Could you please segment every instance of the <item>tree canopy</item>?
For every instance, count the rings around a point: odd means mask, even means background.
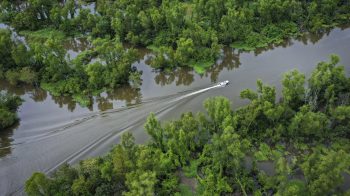
[[[156,54],[152,64],[157,68],[172,68],[180,66],[190,66],[199,71],[201,67],[213,64],[220,54],[220,48],[224,45],[246,50],[251,50],[261,47],[265,47],[269,44],[281,43],[284,39],[297,36],[306,31],[316,32],[322,32],[336,25],[347,23],[350,17],[349,11],[350,7],[348,1],[338,0],[314,0],[310,1],[294,0],[283,1],[279,0],[252,0],[246,1],[236,0],[232,1],[214,0],[172,0],[152,1],[140,0],[119,1],[107,0],[78,1],[70,0],[63,1],[49,0],[26,0],[14,1],[4,0],[0,3],[1,8],[0,19],[9,24],[18,31],[36,31],[41,29],[52,28],[59,30],[68,36],[85,35],[102,38],[110,37],[139,46],[151,48]],[[89,9],[88,5],[95,5],[95,10]]]
[[[4,93],[0,92],[0,131],[13,125],[17,122],[18,118],[16,113],[18,108],[22,103],[22,101],[18,96],[14,96],[7,93]]]

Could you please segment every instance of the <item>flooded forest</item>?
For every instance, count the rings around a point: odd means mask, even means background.
[[[346,0],[248,0],[49,0],[1,0],[0,5],[0,195],[122,195],[126,196],[147,195],[350,195],[350,2]]]

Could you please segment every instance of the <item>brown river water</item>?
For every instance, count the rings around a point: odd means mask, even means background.
[[[227,97],[231,100],[233,109],[247,103],[239,98],[240,91],[247,88],[255,89],[256,80],[261,79],[266,83],[276,86],[279,94],[281,87],[280,82],[283,73],[289,70],[297,69],[309,76],[319,61],[328,60],[329,54],[338,54],[341,58],[341,64],[345,65],[348,75],[350,71],[350,28],[336,28],[326,33],[319,35],[306,35],[301,38],[288,40],[281,45],[271,47],[253,52],[241,52],[228,48],[222,49],[222,56],[204,75],[200,75],[188,68],[180,68],[169,73],[155,71],[148,65],[153,53],[145,49],[140,49],[140,59],[132,65],[143,71],[142,80],[142,85],[137,89],[127,86],[116,90],[112,93],[103,93],[99,96],[94,98],[94,104],[88,108],[81,106],[68,97],[54,97],[44,90],[30,86],[12,86],[2,80],[0,84],[0,90],[8,91],[21,96],[25,101],[20,107],[18,113],[20,122],[11,129],[0,132],[0,195],[23,195],[23,183],[33,172],[38,171],[49,173],[65,162],[74,164],[85,158],[102,155],[110,150],[113,145],[119,142],[120,135],[125,131],[129,131],[133,133],[138,143],[147,142],[148,136],[143,130],[143,125],[149,113],[154,111],[160,120],[170,120],[179,117],[181,113],[189,111],[195,112],[203,111],[202,102],[209,97],[222,95]],[[80,52],[91,45],[83,39],[74,39],[65,45],[72,59]],[[231,85],[224,87],[215,86],[219,81],[229,80]]]

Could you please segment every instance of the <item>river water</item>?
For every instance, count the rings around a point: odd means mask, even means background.
[[[89,157],[102,155],[108,151],[112,145],[118,143],[121,134],[126,131],[132,131],[138,143],[145,142],[148,137],[142,128],[148,114],[153,111],[162,120],[169,120],[179,117],[181,113],[189,111],[197,112],[203,110],[202,103],[206,98],[220,95],[228,97],[232,102],[232,107],[236,108],[246,103],[247,101],[239,99],[239,92],[246,88],[255,89],[256,80],[261,79],[266,83],[276,86],[279,94],[281,89],[280,81],[284,72],[293,69],[297,69],[309,76],[319,61],[328,60],[329,54],[338,54],[341,58],[341,62],[346,68],[348,75],[350,68],[350,28],[336,28],[327,33],[320,35],[306,35],[299,39],[288,40],[281,45],[251,52],[240,52],[226,47],[222,52],[222,56],[205,75],[199,75],[189,68],[180,68],[169,73],[155,71],[148,64],[152,56],[151,52],[145,49],[140,49],[140,59],[132,65],[143,71],[142,80],[142,85],[137,89],[127,86],[116,90],[112,93],[103,93],[99,96],[94,98],[94,105],[85,109],[68,97],[54,97],[44,90],[29,86],[14,87],[3,81],[0,82],[0,90],[8,91],[21,96],[25,101],[19,109],[20,122],[10,130],[0,132],[0,194],[22,194],[24,181],[35,171],[49,173],[65,162],[72,164]],[[65,45],[72,59],[80,52],[91,45],[83,39],[75,39]],[[230,85],[226,87],[215,86],[218,81],[230,80]]]

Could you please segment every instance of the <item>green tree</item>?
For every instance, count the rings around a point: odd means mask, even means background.
[[[36,172],[28,179],[25,185],[25,189],[26,193],[30,196],[38,196],[42,195],[42,196],[51,194],[50,187],[51,180],[46,177],[43,173]]]
[[[344,172],[349,168],[350,164],[350,159],[349,154],[341,150],[337,151],[329,150],[323,148],[321,149],[314,149],[314,152],[305,158],[305,160],[302,164],[301,167],[303,171],[306,178],[308,190],[309,190],[311,195],[329,194],[333,194],[337,191],[335,189],[342,184],[344,179],[341,172]]]
[[[283,78],[282,83],[283,87],[282,91],[283,99],[283,103],[289,106],[293,109],[296,110],[305,103],[306,95],[306,91],[304,87],[305,83],[305,76],[297,71],[298,70],[293,70],[293,71],[286,73]]]
[[[177,47],[176,51],[174,55],[175,60],[181,65],[185,65],[190,61],[188,60],[193,59],[194,55],[194,47],[193,40],[189,38],[189,39],[184,38],[180,38],[177,42]]]
[[[348,78],[346,77],[344,67],[342,66],[336,66],[339,62],[339,57],[332,54],[330,62],[322,62],[318,64],[316,68],[313,72],[309,80],[309,86],[310,90],[309,95],[309,99],[312,105],[317,109],[328,107],[332,107],[337,105],[343,102],[342,97],[349,94],[349,87],[350,83]]]
[[[217,132],[221,132],[224,127],[222,127],[222,123],[227,116],[228,118],[231,114],[231,108],[230,103],[228,99],[223,97],[214,97],[216,98],[207,99],[204,103],[204,107],[206,110],[214,125],[214,131]]]
[[[2,130],[11,126],[15,123],[17,122],[18,118],[16,113],[18,108],[22,103],[22,99],[21,98],[17,96],[13,96],[7,93],[1,93],[0,91],[0,130]]]
[[[147,119],[146,123],[145,123],[144,127],[147,132],[152,138],[155,145],[159,148],[164,151],[165,150],[164,146],[163,130],[160,123],[156,118],[154,113],[151,113]]]
[[[13,125],[17,120],[18,119],[16,114],[4,108],[0,107],[0,130],[2,130]]]
[[[157,181],[155,173],[150,171],[137,171],[139,170],[127,174],[126,182],[127,188],[128,186],[129,191],[124,192],[123,195],[127,196],[142,195],[150,196],[154,195],[155,191],[155,187],[154,187]]]
[[[306,137],[310,139],[314,138],[318,138],[320,139],[324,138],[328,135],[329,131],[329,126],[330,122],[326,115],[320,112],[315,113],[310,111],[309,110],[307,106],[304,107],[300,109],[302,110],[296,114],[295,115],[291,121],[291,122],[288,128],[289,134],[292,137]]]
[[[348,135],[350,126],[350,106],[338,106],[338,107],[331,111],[331,116],[332,122],[331,129],[333,129],[333,134],[341,136],[341,135],[345,136]]]
[[[14,62],[12,58],[11,57],[11,50],[14,46],[14,44],[11,39],[11,33],[9,30],[5,29],[0,29],[0,65],[2,65],[0,68],[2,69],[1,71],[5,72],[9,69],[14,65]]]

